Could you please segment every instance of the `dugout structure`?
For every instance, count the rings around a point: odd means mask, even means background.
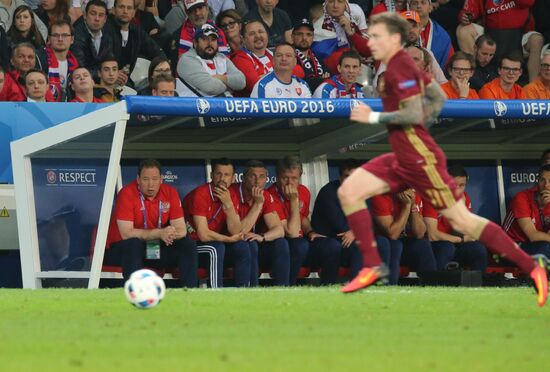
[[[44,279],[62,278],[87,280],[87,288],[98,288],[109,221],[116,188],[122,185],[120,170],[121,157],[137,159],[147,157],[165,159],[210,159],[224,156],[236,159],[276,159],[289,154],[299,154],[306,164],[302,182],[308,186],[314,196],[329,179],[327,159],[358,158],[367,159],[388,151],[384,127],[354,124],[348,121],[350,109],[360,102],[353,99],[328,100],[312,99],[298,100],[227,98],[166,98],[133,96],[125,100],[12,142],[11,151],[17,208],[18,235],[20,244],[24,288],[40,288]],[[550,115],[550,104],[545,101],[448,101],[441,116],[445,118],[432,127],[432,133],[450,158],[496,160],[500,202],[504,205],[504,183],[502,169],[499,162],[503,159],[534,159],[550,144],[550,126],[546,121]],[[100,197],[89,215],[80,216],[74,210],[63,208],[47,211],[48,220],[37,218],[38,212],[51,207],[42,195],[47,190],[56,190],[55,197],[63,200],[77,197],[77,203],[86,203],[95,191]],[[89,240],[67,237],[63,229],[81,218],[98,229],[90,246]],[[55,162],[67,159],[93,163],[84,168],[68,165],[57,166]],[[381,110],[380,100],[364,100],[376,110]],[[79,266],[73,257],[90,258]],[[48,256],[56,255],[61,262],[48,262]],[[46,234],[57,228],[60,234]],[[45,256],[45,245],[52,251]],[[55,109],[63,109],[63,104],[56,104]],[[65,252],[56,248],[69,247]],[[68,258],[69,264],[59,265]]]

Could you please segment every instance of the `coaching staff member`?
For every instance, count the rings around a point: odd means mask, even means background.
[[[197,287],[197,250],[196,243],[186,236],[187,232],[180,198],[176,189],[162,183],[160,162],[152,159],[147,159],[140,162],[136,180],[122,188],[117,197],[114,211],[109,230],[104,262],[108,265],[122,265],[124,279],[128,279],[131,273],[145,266],[156,267],[178,267],[180,272],[180,281],[182,286],[189,287]]]

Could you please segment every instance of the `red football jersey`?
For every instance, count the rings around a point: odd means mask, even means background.
[[[546,232],[550,231],[550,204],[545,206],[539,207],[537,200],[538,186],[534,186],[534,187],[518,192],[514,197],[512,201],[504,223],[503,228],[514,241],[523,242],[529,241],[527,237],[523,232],[518,224],[517,219],[524,218],[530,218],[534,225],[536,230]]]
[[[274,201],[275,206],[281,220],[288,220],[290,213],[290,201],[284,196],[283,192],[278,189],[276,184],[272,184],[267,190],[272,196]],[[301,221],[304,218],[309,216],[310,208],[310,191],[304,185],[300,184],[298,187],[299,209],[300,217]],[[300,236],[303,236],[303,232],[300,228]]]
[[[213,187],[211,183],[207,183],[196,188],[184,197],[184,205],[186,212],[188,224],[192,227],[192,231],[190,233],[190,237],[195,240],[199,240],[196,230],[196,226],[193,220],[193,215],[206,217],[208,224],[210,230],[218,233],[222,233],[226,232],[226,215],[223,209],[223,206],[219,199],[213,194]],[[234,191],[233,192],[230,186],[230,193],[236,213],[239,214],[239,205],[238,198]]]
[[[278,214],[278,209],[276,205],[273,197],[267,190],[263,190],[264,198],[264,203],[260,214],[252,231],[257,233],[261,233],[266,231],[265,221],[261,217],[274,212]],[[247,216],[253,206],[245,200],[245,194],[242,183],[237,184],[232,184],[231,187],[232,191],[238,196],[239,208],[239,215],[242,220]]]
[[[437,209],[432,206],[428,201],[424,205],[423,216],[425,217],[437,219],[438,224],[437,225],[437,229],[442,232],[450,234],[454,231],[447,219],[441,215]],[[464,200],[465,204],[469,211],[473,210],[472,209],[471,201],[469,195],[464,191]]]
[[[397,199],[397,194],[393,193],[387,193],[380,195],[374,196],[371,200],[371,207],[372,215],[380,217],[387,216],[392,216],[394,219],[398,217],[402,210],[403,204]],[[421,198],[418,194],[415,194],[415,204],[414,208],[420,213],[422,213],[423,207],[423,202]],[[405,234],[410,233],[406,230],[408,230],[408,225],[405,228]]]
[[[134,228],[141,229],[153,229],[167,226],[169,221],[184,217],[181,201],[177,191],[174,187],[165,184],[161,184],[159,192],[153,200],[141,197],[136,180],[121,189],[117,196],[113,216],[110,223],[107,241],[107,248],[112,243],[122,240],[116,220],[134,221]],[[159,225],[159,213],[161,213],[160,226]]]

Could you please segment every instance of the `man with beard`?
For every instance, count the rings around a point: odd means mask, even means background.
[[[184,0],[183,3],[186,14],[188,18],[178,30],[173,33],[174,39],[177,40],[178,50],[177,54],[178,58],[183,54],[187,52],[192,48],[194,37],[196,30],[205,24],[209,24],[217,29],[218,39],[218,51],[228,56],[230,52],[225,35],[221,29],[218,29],[214,22],[208,18],[209,10],[207,0]]]
[[[239,70],[235,66],[227,56],[218,52],[218,39],[219,35],[216,27],[209,24],[204,24],[196,31],[193,43],[193,48],[181,56],[177,68],[178,74],[186,88],[184,92],[180,92],[180,96],[222,96],[232,97],[232,92],[244,89],[246,83],[244,74]]]
[[[74,41],[74,33],[71,24],[66,20],[62,19],[56,21],[49,26],[49,33],[48,46],[44,49],[46,61],[42,64],[47,67],[47,71],[49,79],[49,85],[55,101],[62,102],[67,100],[67,85],[68,77],[79,65],[77,60],[73,53],[69,50]]]
[[[330,74],[324,65],[319,61],[310,48],[313,42],[314,29],[313,25],[309,20],[304,18],[295,25],[292,31],[292,40],[295,51],[297,61],[297,65],[303,69],[304,73],[304,79],[308,84],[313,92],[322,82],[324,78],[329,78]]]
[[[364,98],[361,85],[356,82],[358,76],[360,75],[362,67],[360,57],[358,53],[352,50],[342,53],[337,69],[338,67],[339,74],[325,80],[315,91],[312,98]]]

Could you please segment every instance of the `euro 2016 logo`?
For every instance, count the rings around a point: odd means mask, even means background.
[[[199,114],[203,115],[209,112],[210,108],[210,105],[208,101],[204,99],[199,98],[196,103],[197,109]]]
[[[50,171],[47,172],[47,182],[51,184],[55,183],[57,179],[56,173],[55,172],[50,170]]]
[[[494,104],[494,110],[495,114],[497,117],[501,117],[505,115],[507,112],[507,107],[505,103],[501,101],[495,101]]]

